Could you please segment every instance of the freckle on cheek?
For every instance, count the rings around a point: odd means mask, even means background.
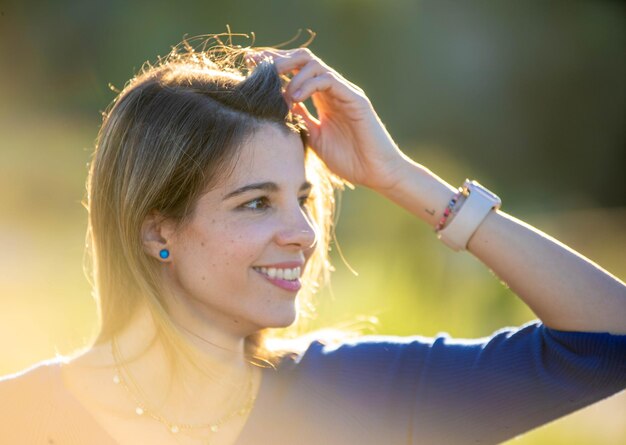
[[[205,245],[205,243],[203,242],[201,242],[201,246],[204,247]]]
[[[202,276],[202,280],[206,280],[206,276]]]

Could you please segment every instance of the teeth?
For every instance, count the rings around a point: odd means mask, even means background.
[[[264,267],[260,268],[254,268],[257,270],[273,279],[294,280],[300,277],[301,269],[300,267],[295,268],[291,269],[287,269],[267,268]]]

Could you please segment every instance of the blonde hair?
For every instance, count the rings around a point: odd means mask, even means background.
[[[140,232],[144,220],[153,209],[182,226],[189,221],[199,197],[225,177],[237,162],[238,148],[261,124],[272,123],[300,135],[306,151],[305,162],[307,178],[313,185],[310,215],[317,228],[318,243],[302,278],[303,287],[298,296],[298,317],[295,323],[287,328],[263,330],[246,338],[246,354],[249,361],[267,363],[274,367],[287,352],[302,352],[312,338],[309,323],[315,316],[314,294],[328,281],[332,268],[328,256],[333,230],[336,192],[343,190],[345,183],[331,172],[308,145],[306,127],[300,117],[291,113],[280,92],[288,78],[279,76],[270,59],[248,67],[243,60],[246,53],[256,49],[223,43],[217,34],[204,39],[202,50],[194,49],[186,39],[153,65],[147,62],[125,86],[104,113],[88,175],[86,205],[88,216],[86,269],[90,276],[97,305],[100,328],[94,345],[110,342],[129,322],[141,303],[146,305],[155,323],[156,332],[175,367],[180,357],[185,357],[194,365],[197,351],[185,340],[176,324],[170,319],[164,297],[165,290],[158,273],[159,261],[144,252]],[[338,338],[354,335],[357,331],[343,328],[318,331],[317,338],[324,336]]]

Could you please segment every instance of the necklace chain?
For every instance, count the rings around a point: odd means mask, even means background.
[[[222,425],[229,421],[234,416],[247,414],[252,408],[256,399],[252,389],[252,368],[249,368],[248,375],[249,375],[246,393],[248,396],[242,405],[214,422],[199,424],[191,424],[172,422],[161,416],[147,407],[146,403],[142,402],[133,392],[129,387],[122,372],[116,340],[114,338],[111,342],[112,353],[115,361],[116,373],[113,378],[113,382],[117,385],[121,385],[133,400],[136,405],[135,412],[138,416],[148,416],[165,425],[170,433],[176,434],[182,431],[195,429],[208,428],[211,433],[215,433],[219,431]],[[133,380],[130,373],[126,372],[137,393],[141,392],[139,388]]]

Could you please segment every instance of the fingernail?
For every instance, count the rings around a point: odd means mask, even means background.
[[[295,91],[292,96],[295,99],[299,99],[301,97],[302,93],[301,89],[299,89]]]

